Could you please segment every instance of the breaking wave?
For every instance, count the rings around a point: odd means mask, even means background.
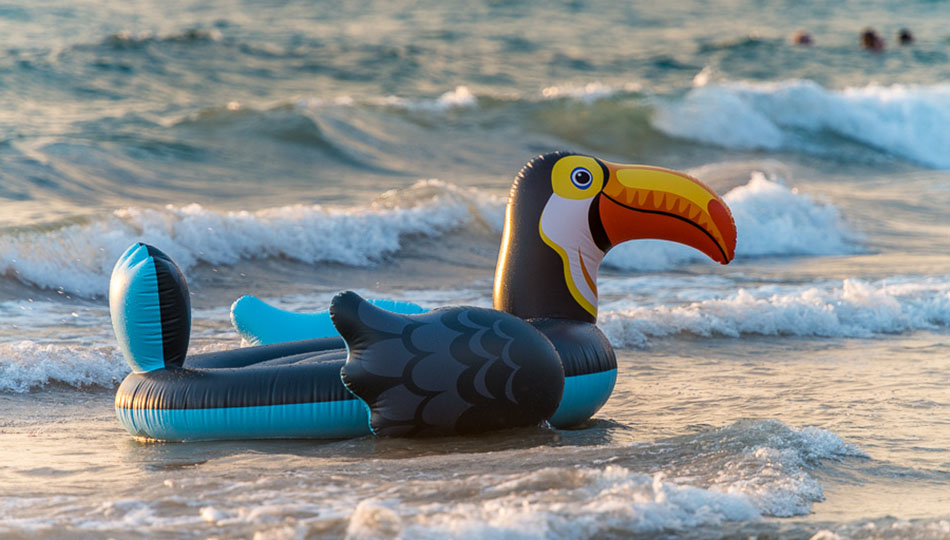
[[[950,155],[945,151],[950,144],[950,134],[944,127],[950,123],[950,84],[929,85],[897,84],[886,86],[875,84],[838,90],[827,89],[810,80],[791,80],[779,82],[729,82],[699,85],[688,92],[682,99],[672,100],[658,108],[652,122],[655,127],[667,135],[735,149],[788,150],[833,155],[844,141],[855,142],[881,152],[937,169],[950,169]]]
[[[882,334],[892,334],[918,330],[932,330],[950,326],[950,276],[938,277],[898,277],[872,282],[852,278],[840,282],[814,283],[806,285],[771,285],[740,289],[721,296],[684,303],[644,307],[627,307],[621,302],[603,307],[598,323],[615,346],[643,346],[652,338],[684,333],[705,336],[737,337],[743,335],[867,338]]]
[[[232,265],[242,260],[282,257],[307,263],[333,263],[355,266],[372,266],[395,254],[413,237],[436,237],[477,225],[486,231],[486,242],[492,242],[502,231],[506,198],[501,194],[457,186],[436,180],[421,181],[406,190],[385,193],[370,205],[355,207],[332,207],[320,205],[299,205],[250,211],[218,211],[195,204],[157,208],[125,208],[103,218],[49,230],[44,228],[0,236],[0,273],[40,288],[61,290],[84,297],[96,297],[105,294],[114,260],[132,243],[140,241],[160,246],[185,270],[197,264]],[[737,253],[741,257],[845,254],[858,251],[858,240],[833,206],[827,206],[756,172],[748,183],[724,195],[734,213],[739,233]],[[668,269],[702,260],[702,256],[686,247],[662,242],[643,241],[617,247],[604,262],[617,268],[648,271]]]

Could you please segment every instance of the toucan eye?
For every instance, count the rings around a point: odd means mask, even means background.
[[[589,170],[583,167],[576,167],[571,173],[571,182],[577,187],[581,189],[586,189],[591,186],[593,177]]]
[[[577,200],[589,200],[602,190],[605,180],[605,173],[606,169],[601,163],[592,157],[579,155],[567,155],[555,162],[551,170],[551,188],[554,194],[562,198]]]

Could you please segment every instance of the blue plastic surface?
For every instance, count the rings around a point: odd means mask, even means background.
[[[617,378],[617,369],[607,371],[570,377],[566,377],[562,400],[554,415],[549,419],[549,423],[556,428],[563,428],[576,426],[594,415],[606,402],[612,393]]]
[[[241,439],[292,438],[349,438],[370,434],[366,407],[360,400],[350,400],[295,404],[201,409],[130,409],[116,407],[116,414],[123,426],[134,435],[169,441]]]
[[[253,296],[243,296],[233,303],[231,310],[232,324],[245,341],[252,345],[263,345],[325,337],[340,337],[333,325],[328,310],[311,313],[301,313],[288,311],[277,308]],[[410,302],[381,299],[374,299],[369,302],[384,309],[403,314],[416,314],[428,311]]]
[[[141,373],[164,368],[163,340],[161,316],[157,277],[153,259],[149,256],[147,246],[143,244],[134,244],[118,260],[113,270],[110,285],[109,301],[113,327],[120,350],[133,371]]]

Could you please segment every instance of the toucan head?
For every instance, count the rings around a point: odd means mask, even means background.
[[[657,239],[677,242],[697,249],[716,261],[726,265],[734,258],[737,233],[730,210],[718,195],[700,181],[684,173],[652,166],[615,164],[585,155],[558,152],[541,156],[528,163],[515,180],[509,203],[495,283],[495,307],[526,318],[549,316],[596,321],[597,305],[596,275],[603,257],[614,246],[633,239]],[[541,295],[537,284],[554,290],[561,280],[574,305],[553,305],[551,298],[560,296],[550,289],[543,298],[532,299],[532,294]],[[558,277],[553,281],[542,277],[546,270],[537,265],[557,266]],[[527,257],[520,257],[517,251],[523,251]],[[566,298],[554,302],[569,303]]]

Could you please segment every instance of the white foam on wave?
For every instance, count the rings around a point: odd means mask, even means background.
[[[937,330],[950,327],[950,277],[895,277],[871,282],[858,279],[818,282],[805,285],[766,285],[746,287],[724,275],[711,280],[704,277],[644,276],[604,280],[600,291],[604,294],[598,324],[615,348],[644,347],[651,339],[680,334],[732,337],[746,335],[857,338],[921,330]],[[23,312],[33,320],[27,340],[0,342],[0,392],[25,392],[52,384],[110,387],[130,371],[113,341],[105,307],[64,311],[61,304],[14,302],[31,307]],[[233,348],[231,330],[223,331],[227,320],[227,309],[196,310],[194,320],[216,324],[192,334],[192,354]],[[397,298],[422,302],[427,308],[457,304],[490,306],[489,288],[445,291],[407,291]],[[277,303],[280,307],[303,311],[324,310],[332,293],[284,298]],[[16,305],[0,304],[0,321],[10,325],[23,316]],[[51,342],[49,332],[55,332],[56,342]],[[75,335],[63,335],[66,328]],[[659,296],[657,290],[669,292]]]
[[[602,469],[582,468],[571,470],[548,468],[498,480],[499,484],[482,490],[487,501],[432,505],[408,516],[399,500],[367,499],[356,505],[347,530],[347,538],[362,539],[397,536],[422,539],[449,538],[567,539],[595,537],[613,529],[641,533],[690,528],[727,521],[757,520],[761,516],[749,499],[741,495],[722,493],[667,481],[662,474],[653,475],[635,472],[621,466],[608,466]],[[557,486],[542,490],[535,486]]]
[[[743,256],[792,255],[828,255],[854,253],[861,238],[849,228],[838,211],[833,205],[816,201],[812,198],[760,172],[754,172],[748,183],[730,190],[724,197],[733,213],[739,233],[740,246],[736,251]]]
[[[117,531],[150,531],[191,530],[203,525],[205,513],[203,508],[200,514],[177,516],[169,516],[153,503],[135,498],[122,498],[106,501],[94,506],[89,506],[90,497],[60,496],[53,500],[36,497],[18,499],[11,498],[4,502],[15,505],[32,504],[41,507],[54,501],[54,506],[64,506],[74,511],[81,507],[85,512],[80,516],[65,517],[61,515],[45,515],[41,517],[15,517],[0,524],[0,532],[16,532],[31,537],[46,534],[68,528],[88,533],[107,533]]]
[[[163,249],[185,270],[200,262],[216,265],[229,265],[245,259],[281,257],[308,263],[337,263],[355,266],[373,265],[399,250],[408,236],[437,236],[478,223],[494,235],[503,231],[505,196],[457,186],[436,180],[425,180],[408,189],[384,193],[372,204],[362,207],[338,208],[319,205],[297,205],[253,211],[219,211],[196,205],[121,209],[95,221],[58,228],[0,236],[0,273],[35,286],[88,297],[104,295],[114,261],[132,243],[142,241]],[[760,173],[754,173],[746,185],[733,189],[724,197],[734,213],[739,233],[737,256],[842,254],[856,252],[859,237],[850,230],[833,205],[821,203]],[[699,252],[677,244],[646,240],[619,246],[606,257],[605,264],[625,270],[654,271],[705,260]]]
[[[116,211],[102,219],[83,224],[75,224],[51,231],[39,231],[0,236],[0,273],[42,288],[58,289],[89,298],[107,293],[109,275],[118,256],[132,243],[141,241],[154,245],[169,254],[184,271],[201,261],[212,265],[233,264],[243,259],[282,257],[309,263],[330,262],[356,266],[371,265],[399,250],[405,237],[413,235],[437,236],[477,221],[499,233],[503,218],[504,198],[431,180],[420,182],[408,190],[382,196],[379,201],[365,207],[336,208],[319,205],[297,205],[253,211],[216,211],[197,204],[159,208],[129,208]]]
[[[129,373],[129,368],[116,347],[102,346],[46,344],[26,340],[13,342],[0,342],[0,392],[27,392],[31,389],[53,383],[57,383],[80,388],[94,386],[110,387]]]
[[[397,96],[388,96],[381,99],[371,100],[369,103],[413,111],[436,113],[443,113],[455,109],[474,108],[478,103],[477,98],[467,86],[461,85],[454,89],[445,92],[433,100],[412,100]],[[351,105],[353,100],[341,104]],[[336,102],[341,105],[340,100]]]
[[[539,93],[519,94],[482,94],[482,97],[493,100],[534,102],[561,99],[572,100],[590,106],[598,101],[641,91],[643,86],[633,82],[620,85],[612,85],[597,81],[581,84],[570,84],[544,87]],[[476,108],[479,104],[479,96],[466,86],[462,85],[447,91],[433,99],[412,100],[399,96],[391,95],[384,98],[371,98],[363,102],[373,105],[397,108],[415,112],[444,113],[454,110]],[[332,99],[312,99],[305,101],[308,106],[352,106],[361,103],[349,96],[342,96]]]
[[[62,302],[30,299],[0,303],[0,392],[24,393],[52,385],[62,385],[77,388],[94,387],[111,387],[126,376],[130,370],[116,345],[107,305],[73,301]],[[238,343],[229,325],[228,309],[222,307],[210,309],[193,309],[192,316],[196,324],[192,327],[189,350],[191,354],[200,354],[232,348]]]
[[[795,150],[818,151],[815,139],[830,134],[852,140],[888,153],[935,168],[950,168],[950,132],[945,127],[950,124],[950,84],[926,85],[870,85],[831,91],[809,80],[794,80],[779,82],[723,82],[708,85],[701,77],[693,89],[680,100],[659,105],[652,121],[654,127],[671,136],[737,149]]]
[[[729,455],[723,463],[710,464],[716,471],[711,477],[710,489],[723,493],[740,494],[748,498],[761,514],[776,517],[788,517],[808,514],[813,503],[824,500],[823,486],[811,472],[825,460],[839,460],[845,457],[869,457],[863,452],[830,431],[816,427],[792,428],[776,420],[744,421],[716,430],[712,435],[744,443],[737,455]]]
[[[881,334],[950,327],[950,276],[939,277],[898,277],[870,282],[854,278],[841,281],[786,286],[768,285],[752,288],[724,288],[722,296],[691,301],[688,297],[680,297],[683,303],[644,307],[626,307],[623,302],[610,303],[602,307],[598,323],[615,346],[644,346],[650,338],[686,333],[704,336],[779,335],[866,338]]]
[[[752,172],[749,183],[731,190],[723,196],[733,214],[738,234],[736,257],[799,255],[826,255],[854,253],[859,251],[860,236],[853,232],[833,205],[816,201],[811,197],[785,185],[780,179],[767,177],[763,172]],[[665,270],[687,263],[705,260],[705,256],[683,245],[651,240],[620,245],[608,254],[604,262],[613,267],[630,270]]]
[[[260,457],[237,455],[211,460],[187,475],[157,476],[147,490],[80,499],[60,496],[45,498],[0,497],[0,508],[18,516],[4,524],[11,533],[33,533],[69,529],[106,533],[133,528],[143,533],[188,531],[246,537],[254,530],[264,538],[299,538],[324,535],[330,530],[351,539],[390,538],[423,539],[470,538],[558,539],[621,536],[687,530],[733,522],[807,514],[824,493],[815,473],[829,461],[866,455],[833,433],[816,427],[792,428],[776,420],[744,420],[724,427],[659,441],[597,447],[563,447],[486,452],[473,461],[471,454],[406,456],[388,460],[396,465],[380,465],[374,460],[357,460],[328,478],[321,467],[301,470],[292,459],[293,474],[254,474]],[[221,470],[235,472],[222,481]]]
[[[477,495],[463,501],[417,505],[398,495],[361,500],[351,515],[346,537],[354,539],[389,537],[418,538],[510,538],[514,539],[589,538],[610,534],[643,534],[690,529],[730,521],[759,521],[763,516],[784,517],[809,514],[813,503],[823,500],[823,488],[812,472],[824,461],[867,456],[831,432],[816,427],[791,428],[776,420],[742,421],[713,431],[680,437],[656,444],[640,443],[631,448],[634,457],[641,451],[654,456],[671,452],[663,471],[649,474],[613,464],[602,467],[546,467],[526,472],[479,476],[463,480],[467,485],[478,486]],[[623,457],[627,450],[617,447],[610,451],[611,459]],[[421,485],[411,488],[436,493],[435,486]]]
[[[130,372],[130,368],[124,359],[111,334],[111,326],[104,329],[110,335],[101,337],[95,336],[91,339],[84,337],[82,343],[74,344],[52,343],[32,339],[4,342],[0,342],[0,392],[24,393],[53,385],[61,385],[80,389],[92,387],[111,388],[123,380]],[[192,344],[189,349],[189,355],[210,353],[233,348],[239,343],[231,331],[204,331],[192,336]],[[205,317],[205,312],[195,312],[196,317]],[[226,314],[226,309],[217,312]],[[96,321],[101,325],[103,318]]]
[[[568,98],[589,105],[603,99],[607,99],[622,93],[628,93],[639,92],[642,88],[639,84],[633,83],[626,84],[621,87],[617,87],[597,81],[579,85],[566,85],[545,87],[541,92],[542,99],[557,99]]]

